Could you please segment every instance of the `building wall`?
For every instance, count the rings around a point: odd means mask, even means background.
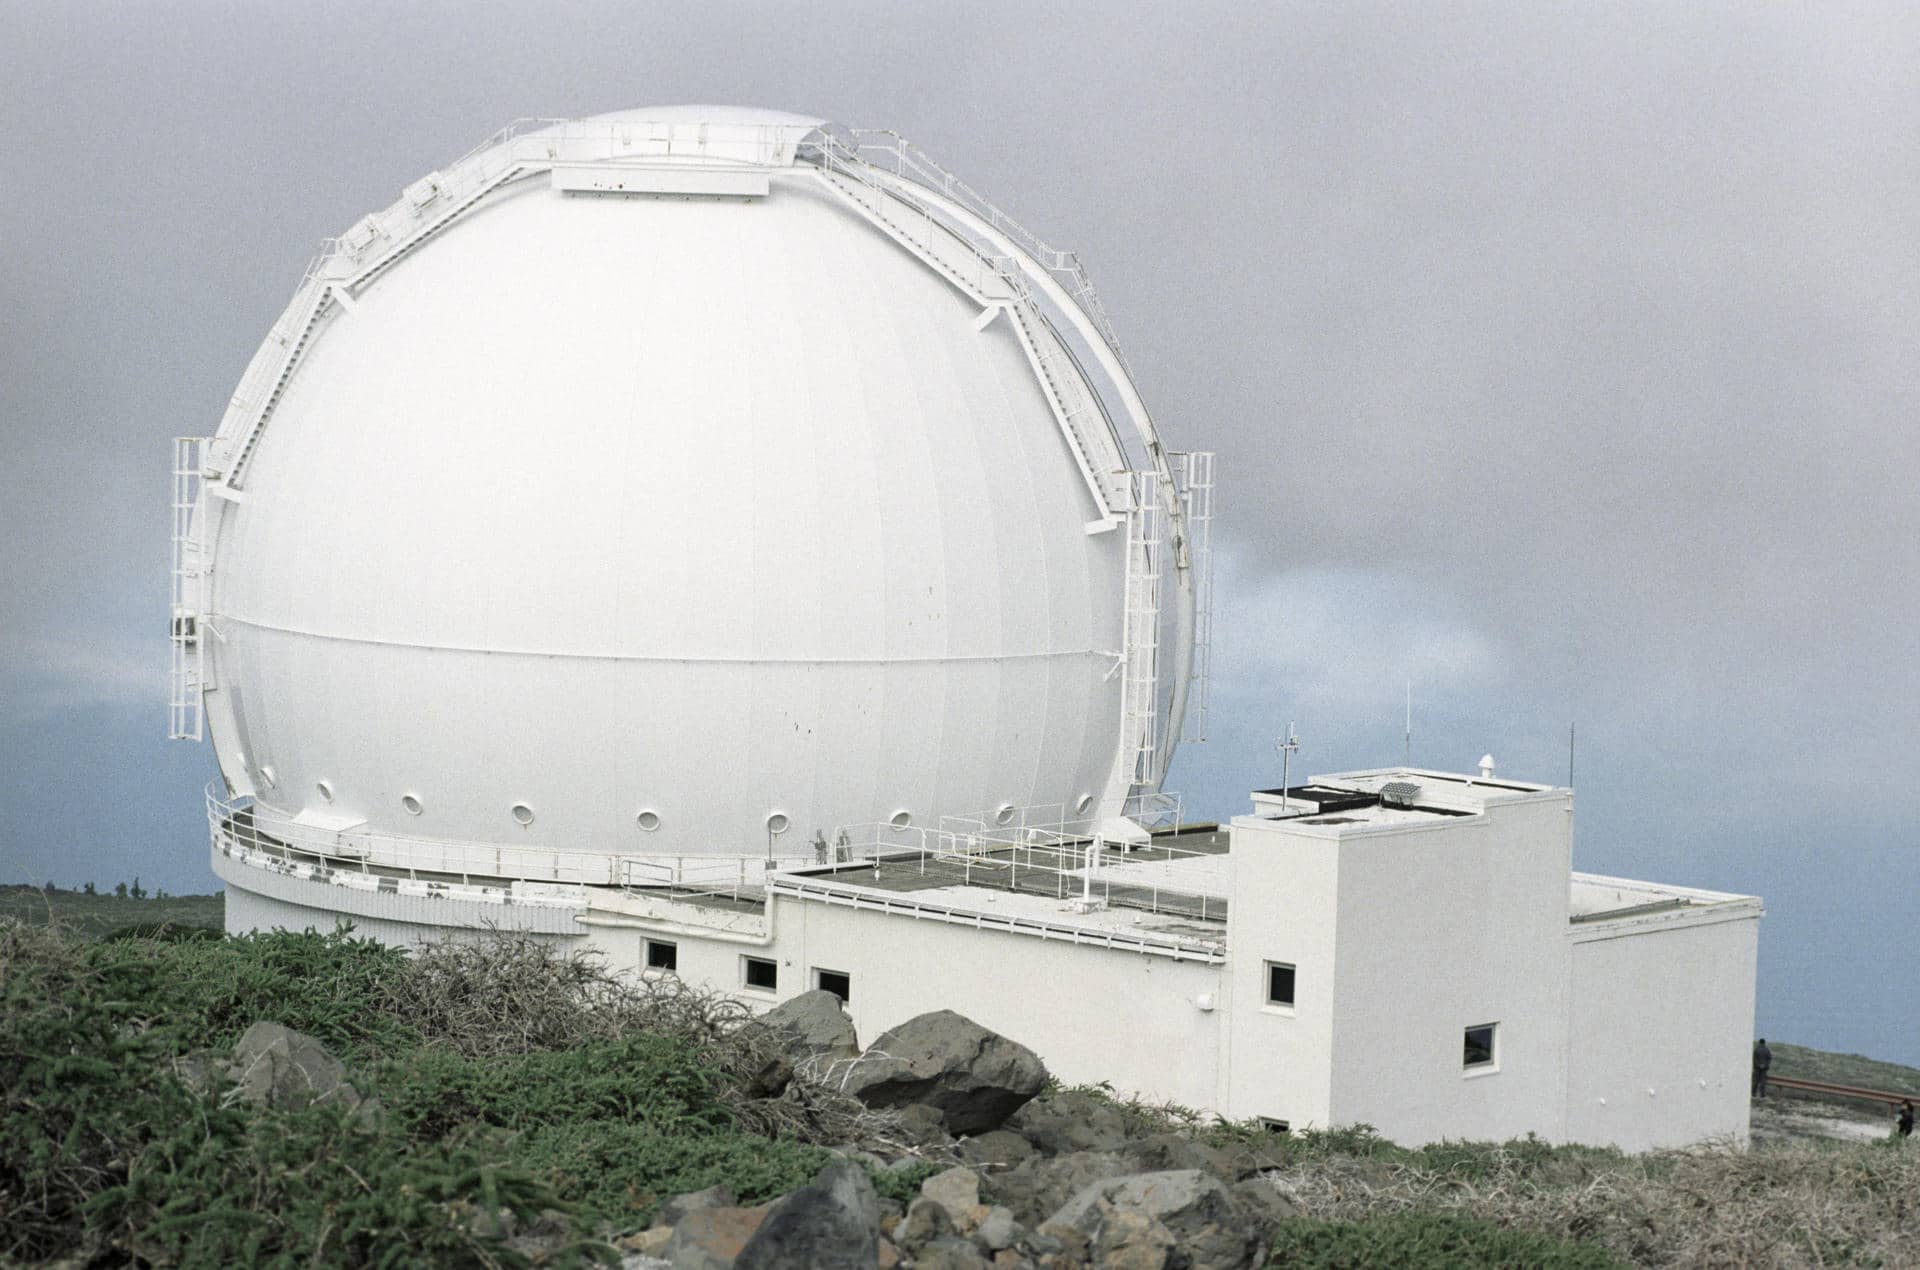
[[[1570,835],[1564,797],[1490,805],[1482,815],[1343,838],[1336,956],[1332,1118],[1335,1123],[1369,1122],[1388,1138],[1410,1145],[1448,1138],[1503,1139],[1532,1132],[1556,1141],[1564,1137],[1565,1053],[1569,974],[1566,938]],[[1496,1025],[1494,1065],[1471,1069],[1463,1067],[1464,1030],[1484,1023]]]
[[[1109,1082],[1117,1091],[1203,1108],[1215,1106],[1218,1015],[1195,1004],[1205,995],[1222,993],[1221,967],[872,911],[775,899],[770,936],[755,937],[741,930],[703,932],[662,922],[656,930],[594,925],[592,939],[615,966],[640,966],[647,938],[674,940],[682,979],[729,994],[759,1009],[814,989],[820,968],[850,976],[848,1013],[864,1045],[888,1029],[922,1013],[949,1008],[1036,1051],[1056,1078],[1067,1083]],[[774,959],[778,968],[777,990],[767,993],[744,985],[743,958]]]
[[[1246,820],[1232,826],[1229,985],[1223,994],[1227,1016],[1220,1096],[1214,1105],[1231,1118],[1261,1117],[1284,1121],[1295,1129],[1330,1125],[1336,912],[1341,877],[1338,841],[1286,832],[1272,821]],[[1295,1004],[1291,1009],[1267,1004],[1267,962],[1289,963],[1295,967]]]
[[[1750,908],[1731,920],[1630,924],[1576,928],[1571,946],[1573,1007],[1569,1055],[1568,1134],[1572,1140],[1613,1144],[1630,1151],[1685,1145],[1718,1136],[1747,1141],[1758,926],[1758,909]]]
[[[392,946],[407,948],[440,941],[476,941],[494,938],[501,928],[476,925],[429,925],[408,918],[345,912],[295,903],[230,884],[226,887],[224,926],[230,935],[277,930],[330,932],[343,923],[350,924],[356,937],[373,939]],[[578,939],[538,932],[528,932],[534,939],[564,944],[578,943]],[[392,903],[394,897],[380,896],[397,911],[403,906]]]
[[[842,970],[852,975],[849,1013],[864,1044],[891,1027],[931,1009],[950,1008],[1035,1050],[1057,1078],[1066,1083],[1110,1082],[1117,1090],[1202,1108],[1214,1104],[1218,1015],[1195,1004],[1204,994],[1219,999],[1222,974],[1217,966],[813,903],[781,903],[777,917],[781,999],[810,989],[815,968]]]

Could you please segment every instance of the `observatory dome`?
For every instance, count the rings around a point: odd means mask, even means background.
[[[928,827],[940,817],[1049,803],[1086,817],[1122,815],[1129,797],[1158,787],[1183,708],[1193,625],[1183,549],[1187,503],[1072,258],[1043,248],[889,134],[857,134],[798,115],[677,106],[511,128],[328,244],[249,369],[217,436],[200,453],[175,610],[177,728],[203,706],[226,784],[264,816],[369,840],[630,856],[791,852],[859,821]],[[501,875],[540,876],[508,856],[495,855]]]

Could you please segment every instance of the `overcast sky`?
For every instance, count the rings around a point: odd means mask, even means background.
[[[1399,762],[1407,680],[1413,681],[1415,762],[1465,770],[1489,750],[1509,776],[1565,781],[1569,723],[1577,723],[1578,866],[1764,894],[1761,1026],[1792,1039],[1920,1061],[1911,985],[1920,981],[1920,662],[1920,498],[1920,8],[1831,5],[721,4],[110,4],[0,0],[0,414],[12,476],[0,501],[6,585],[0,588],[0,880],[144,877],[177,890],[210,888],[198,787],[213,771],[207,751],[163,742],[167,440],[214,430],[246,360],[286,302],[313,247],[508,121],[683,101],[755,103],[902,131],[1090,266],[1169,444],[1220,453],[1219,661],[1211,744],[1183,752],[1174,777],[1197,813],[1231,814],[1276,774],[1271,738],[1297,719],[1304,769],[1326,771]]]

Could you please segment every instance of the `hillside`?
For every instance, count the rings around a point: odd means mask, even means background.
[[[1772,1075],[1847,1085],[1884,1092],[1910,1094],[1920,1101],[1920,1069],[1852,1054],[1840,1054],[1792,1044],[1768,1042],[1773,1055]],[[1782,1096],[1813,1098],[1820,1096],[1780,1090]]]
[[[46,890],[36,885],[0,885],[0,919],[11,918],[38,925],[57,919],[83,936],[96,937],[129,927],[151,928],[161,925],[223,929],[224,894],[135,898],[113,894],[111,887],[96,895],[73,889]]]

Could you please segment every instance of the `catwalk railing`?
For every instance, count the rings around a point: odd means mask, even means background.
[[[322,862],[332,868],[428,879],[459,879],[463,884],[513,882],[602,887],[662,893],[681,898],[721,897],[748,898],[772,873],[872,858],[873,849],[907,851],[910,840],[887,824],[890,841],[846,831],[777,853],[648,854],[613,853],[451,841],[383,832],[360,824],[337,827],[309,822],[262,805],[250,796],[226,796],[215,782],[207,787],[205,801],[211,840],[289,861]],[[969,842],[983,870],[994,867],[986,858],[997,845],[1018,842],[1018,866],[1036,880],[1048,868],[1064,877],[1087,865],[1085,845],[1093,828],[1090,823],[1065,820],[1058,807],[1004,809],[986,817],[944,819],[935,837]],[[1160,793],[1128,804],[1138,822],[1154,826],[1178,822],[1179,797]],[[1103,879],[1099,892],[1125,904],[1138,884],[1122,876]],[[1128,857],[1128,864],[1199,854],[1151,846]],[[1224,911],[1224,901],[1214,900],[1210,911]],[[1178,894],[1176,886],[1150,888]],[[1064,882],[1053,889],[1065,896]],[[1010,812],[1004,824],[992,822]]]
[[[906,871],[924,879],[1043,896],[1085,908],[1120,907],[1211,921],[1225,920],[1231,873],[1226,852],[1177,847],[1158,839],[1130,840],[1108,835],[1096,820],[1065,820],[1025,812],[1002,824],[998,817],[944,817],[937,826],[902,826],[884,822],[843,827],[835,836],[833,864],[872,869],[876,885],[884,886],[888,872]],[[1177,795],[1149,795],[1145,799],[1177,807]]]
[[[303,823],[245,796],[227,797],[210,784],[205,797],[212,839],[271,855],[324,860],[335,868],[430,877],[516,881],[632,889],[663,889],[684,895],[737,893],[759,884],[769,870],[814,864],[816,856],[723,854],[637,855],[457,842],[386,833],[359,826],[335,828]]]

